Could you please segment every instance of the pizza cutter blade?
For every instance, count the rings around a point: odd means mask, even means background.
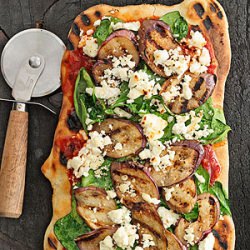
[[[15,100],[10,116],[6,135],[0,172],[0,216],[5,217],[18,218],[22,213],[26,166],[28,125],[28,116],[25,103],[33,97],[39,97],[50,94],[60,86],[60,69],[62,57],[65,50],[65,46],[61,40],[54,34],[46,30],[37,28],[22,31],[11,38],[6,45],[3,50],[1,58],[1,68],[3,76],[7,83],[12,89],[12,95]]]

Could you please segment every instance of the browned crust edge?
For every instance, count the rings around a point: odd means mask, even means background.
[[[168,6],[158,4],[150,5],[146,4],[140,5],[133,5],[121,7],[116,7],[102,4],[94,6],[84,11],[76,17],[69,33],[69,44],[68,48],[76,48],[79,41],[79,30],[81,29],[85,31],[92,28],[94,21],[103,16],[111,16],[118,17],[126,21],[136,20],[153,16],[161,16],[171,11],[178,10],[187,20],[190,24],[197,25],[204,31],[213,44],[215,55],[219,65],[217,70],[218,80],[217,84],[212,96],[214,104],[219,108],[223,108],[225,82],[230,68],[231,57],[231,53],[227,19],[224,11],[220,4],[216,1],[210,0],[185,0],[178,5]],[[54,143],[49,157],[42,167],[43,174],[50,180],[53,190],[52,205],[53,203],[53,217],[46,231],[44,239],[44,250],[60,249],[64,249],[54,234],[53,228],[56,221],[67,214],[71,211],[71,188],[65,167],[60,164],[59,157],[59,150]],[[226,140],[213,146],[219,161],[222,167],[222,172],[219,178],[226,190],[228,190],[228,175],[229,167],[228,144]],[[224,215],[224,221],[220,220],[216,226],[216,231],[224,237],[220,238],[227,244],[229,250],[234,249],[235,239],[235,234],[234,223],[230,217]],[[55,133],[55,139],[62,135],[71,135],[65,124],[67,116],[68,107],[72,106],[66,96],[64,96],[63,103],[59,120]],[[66,69],[62,62],[61,74],[62,78],[62,84],[64,84]],[[195,11],[194,6],[202,6],[201,16]],[[214,249],[223,249],[220,244],[216,244]],[[66,58],[68,52],[66,50],[63,60]],[[225,224],[227,229],[225,235]]]

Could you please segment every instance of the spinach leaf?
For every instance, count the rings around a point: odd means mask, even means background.
[[[121,19],[113,17],[108,18],[110,19],[103,19],[98,27],[97,26],[95,33],[94,31],[93,37],[97,39],[98,45],[101,45],[113,31],[111,23],[117,24],[115,23],[120,22],[124,22]]]
[[[198,250],[198,245],[193,245],[195,246],[191,246],[187,249],[190,250]]]
[[[192,211],[188,213],[184,214],[183,215],[186,220],[191,221],[196,220],[198,217],[198,212],[199,214],[198,207],[198,203],[196,203]]]
[[[81,186],[85,187],[88,186],[93,186],[106,189],[107,190],[109,190],[113,188],[112,182],[110,170],[110,166],[112,162],[111,160],[107,159],[106,159],[100,168],[102,173],[101,177],[99,178],[98,179],[95,175],[95,171],[91,169],[89,172],[89,175],[86,177],[82,177],[81,182]]]
[[[179,11],[175,11],[166,14],[159,19],[169,25],[174,37],[179,41],[186,37],[188,33],[188,25],[186,20],[181,16]]]
[[[128,99],[127,94],[128,96],[129,90],[128,84],[129,83],[125,82],[121,84],[120,89],[120,93],[121,93],[119,97],[113,105],[112,104],[110,108],[113,109],[117,107],[124,106],[126,102]]]
[[[91,119],[92,121],[91,123],[99,122],[105,119],[106,115],[106,108],[105,103],[101,100],[97,99],[94,93],[95,87],[95,86],[90,76],[86,70],[85,68],[81,68],[77,77],[75,85],[74,96],[74,104],[76,112],[76,113],[82,124],[85,131],[87,130],[87,126],[86,122],[87,118]],[[93,90],[93,94],[91,97],[90,95],[86,93],[86,88],[92,88]]]
[[[228,197],[223,188],[221,183],[216,181],[212,187],[210,187],[209,192],[217,197],[220,203],[220,208],[222,216],[223,215],[228,215],[232,216],[230,209],[230,207]]]
[[[197,189],[198,194],[205,193],[203,192],[208,192],[209,189],[210,177],[209,173],[200,165],[196,171],[196,173],[200,175],[204,178],[205,182],[203,183],[199,182],[198,178],[195,177],[195,181]]]
[[[78,248],[74,241],[74,239],[83,234],[90,231],[90,229],[87,225],[77,213],[76,210],[76,202],[74,198],[72,198],[72,209],[70,213],[64,217],[60,219],[55,223],[54,230],[56,236],[63,246],[68,250],[78,250]]]

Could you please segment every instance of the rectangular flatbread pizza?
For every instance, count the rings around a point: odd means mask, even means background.
[[[213,0],[185,0],[181,3],[173,6],[143,4],[118,7],[100,4],[85,10],[75,18],[69,33],[67,48],[62,61],[61,70],[63,102],[50,156],[42,167],[42,172],[50,180],[53,190],[53,216],[45,234],[44,243],[44,250],[60,249],[75,250],[141,250],[145,249],[166,250],[198,249],[203,250],[234,250],[235,231],[228,199],[228,178],[229,164],[227,135],[230,130],[223,113],[223,104],[225,83],[230,67],[231,54],[227,20],[224,10],[218,2]]]

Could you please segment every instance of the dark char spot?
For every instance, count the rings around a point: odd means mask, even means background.
[[[211,2],[210,4],[210,8],[212,12],[216,12],[216,8]]]
[[[95,16],[99,18],[100,16],[101,18],[101,12],[100,11],[96,11],[95,14]]]
[[[199,3],[198,3],[194,5],[194,8],[197,14],[201,19],[205,11],[204,10],[203,6]]]
[[[75,23],[73,23],[72,26],[72,31],[75,35],[79,36],[80,32],[80,30],[77,24]]]
[[[60,152],[60,162],[63,166],[67,166],[68,159],[66,157],[63,152]]]
[[[223,17],[222,10],[221,12],[220,10],[217,14],[217,15],[221,20]]]
[[[195,92],[199,90],[204,80],[204,78],[203,77],[199,77],[199,78],[195,85],[193,89]]]
[[[66,43],[67,50],[74,50],[74,47],[72,43],[68,37],[67,45]]]
[[[227,250],[228,248],[227,242],[224,242],[221,238],[219,234],[216,230],[211,231],[213,232],[213,235],[216,236],[214,237],[218,239],[219,245],[223,248],[221,249]]]
[[[52,238],[48,238],[48,242],[50,246],[54,249],[57,249],[57,247],[56,247],[51,239]]]
[[[209,30],[212,26],[213,28],[213,24],[209,16],[208,15],[204,21],[203,19],[203,23],[207,30]]]
[[[89,26],[91,22],[89,18],[86,14],[82,14],[84,15],[81,15],[81,19],[83,23],[85,26]]]
[[[67,119],[67,124],[70,130],[78,132],[82,127],[82,125],[75,111],[72,111],[69,115]]]
[[[214,205],[215,203],[214,199],[210,197],[209,198],[209,203],[210,205]]]

